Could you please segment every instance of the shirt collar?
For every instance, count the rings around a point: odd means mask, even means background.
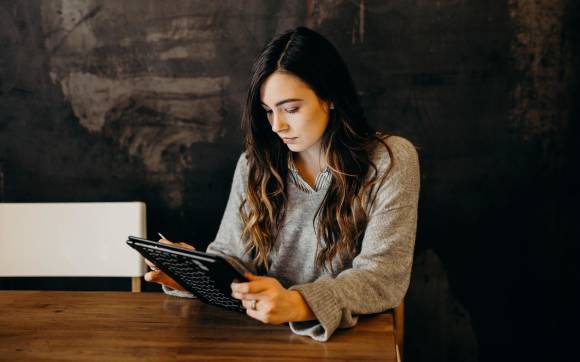
[[[288,156],[288,167],[290,179],[297,187],[306,192],[317,191],[325,187],[329,184],[331,179],[331,174],[330,169],[327,164],[327,166],[321,173],[317,175],[314,189],[302,178],[297,168],[293,159],[293,153],[289,151]]]
[[[289,152],[288,155],[288,167],[292,172],[296,172],[299,173],[298,169],[296,167],[295,163],[293,159],[293,152]],[[328,165],[326,167],[321,173],[326,173],[330,172],[330,169]]]

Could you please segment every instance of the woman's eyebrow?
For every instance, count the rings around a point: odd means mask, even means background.
[[[277,107],[283,104],[290,102],[299,101],[303,101],[303,99],[293,98],[289,99],[287,99],[280,101],[276,103],[275,107]],[[261,104],[265,106],[268,106],[263,102],[261,100]]]

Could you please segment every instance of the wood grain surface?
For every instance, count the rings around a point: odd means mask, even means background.
[[[328,343],[319,343],[309,338],[293,334],[286,325],[265,325],[242,314],[207,305],[195,300],[177,298],[157,293],[23,291],[0,291],[0,360],[92,361],[96,360],[119,361],[218,360],[274,360],[278,361],[311,360],[372,360],[395,361],[395,344],[392,315],[388,313],[362,317],[355,328],[337,331]]]

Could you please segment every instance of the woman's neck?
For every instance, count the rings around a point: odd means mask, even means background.
[[[300,152],[294,154],[295,165],[300,173],[301,177],[308,183],[312,186],[314,186],[317,175],[324,170],[327,166],[325,155],[321,151],[320,147],[316,148],[312,146],[310,149]]]

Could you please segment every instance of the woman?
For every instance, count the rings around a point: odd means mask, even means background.
[[[265,323],[290,323],[291,331],[325,342],[337,328],[355,326],[359,314],[377,313],[397,306],[403,299],[409,284],[416,228],[419,185],[419,169],[416,151],[406,139],[375,133],[367,123],[352,80],[342,59],[333,45],[319,34],[304,27],[298,27],[279,36],[268,43],[254,64],[242,124],[245,140],[245,151],[237,163],[230,195],[217,236],[206,251],[238,257],[257,273],[248,275],[249,282],[232,284],[232,296],[241,300],[249,316]],[[155,270],[146,274],[146,280],[161,283],[168,294],[188,296],[180,286],[160,271]]]

